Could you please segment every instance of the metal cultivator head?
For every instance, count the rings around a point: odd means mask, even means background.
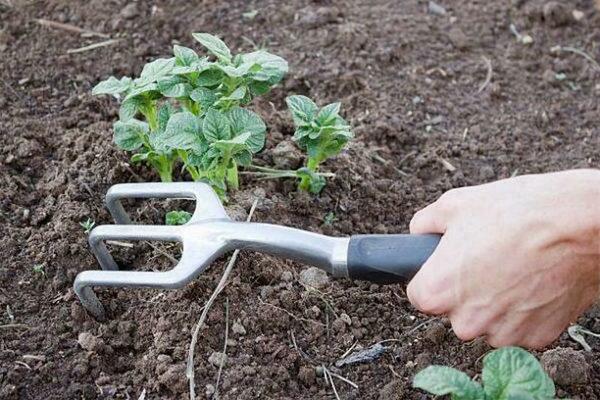
[[[197,182],[180,182],[176,183],[149,183],[119,184],[110,188],[106,196],[106,205],[117,224],[97,226],[89,235],[89,244],[103,271],[84,271],[78,274],[74,283],[74,291],[90,314],[100,321],[106,319],[105,310],[93,290],[94,286],[115,287],[141,287],[167,289],[180,288],[202,273],[213,261],[225,253],[235,249],[247,249],[283,257],[316,266],[337,277],[347,277],[387,283],[408,281],[432,253],[440,239],[438,235],[357,235],[350,237],[331,237],[284,226],[271,224],[231,221],[218,197],[208,184]],[[105,245],[106,240],[144,240],[177,241],[182,243],[183,249],[180,260],[174,268],[165,272],[121,271]],[[153,225],[133,225],[120,200],[128,198],[164,198],[191,199],[196,201],[195,210],[189,222],[179,226]]]
[[[276,225],[236,222],[230,219],[216,194],[208,184],[193,182],[174,183],[149,183],[119,184],[111,187],[106,196],[106,205],[115,221],[116,225],[101,225],[92,230],[89,236],[89,244],[103,271],[85,271],[78,274],[74,283],[74,290],[84,306],[96,319],[106,319],[105,310],[92,288],[96,286],[123,287],[142,287],[166,289],[180,288],[192,280],[206,269],[211,262],[226,252],[238,248],[247,248],[286,256],[322,266],[328,270],[338,262],[332,259],[330,252],[339,243],[344,243],[347,239],[337,239]],[[173,269],[163,272],[121,271],[105,245],[106,240],[152,240],[181,242],[183,246],[181,259]],[[120,200],[128,198],[167,198],[192,199],[196,201],[195,210],[189,222],[180,226],[152,225],[133,225]]]
[[[106,196],[106,205],[117,225],[101,225],[92,230],[89,236],[89,244],[103,271],[85,271],[78,274],[74,284],[74,290],[84,306],[94,317],[100,320],[106,319],[104,308],[93,291],[94,286],[176,288],[183,286],[206,268],[210,262],[222,253],[221,245],[218,238],[205,242],[201,236],[187,235],[188,228],[183,226],[133,225],[121,202],[124,198],[175,198],[196,200],[196,208],[188,224],[192,224],[204,221],[226,221],[230,220],[217,196],[208,185],[201,183],[143,183],[139,184],[121,184],[111,187]],[[121,271],[105,245],[106,240],[144,240],[177,241],[182,243],[184,250],[180,261],[173,269],[165,272]]]

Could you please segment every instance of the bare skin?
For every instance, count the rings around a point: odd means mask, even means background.
[[[495,347],[515,345],[531,348],[541,348],[551,343],[600,296],[600,171],[588,169],[538,175],[521,176],[483,185],[451,190],[414,216],[410,226],[411,233],[444,233],[437,249],[408,286],[408,297],[415,307],[426,313],[449,315],[455,334],[464,341],[485,335],[489,344]]]

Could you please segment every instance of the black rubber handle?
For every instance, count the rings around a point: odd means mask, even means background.
[[[365,280],[383,284],[392,283],[408,283],[433,252],[441,239],[441,235],[433,234],[417,235],[395,234],[393,235],[355,235],[350,238],[347,261],[349,277],[353,279]]]

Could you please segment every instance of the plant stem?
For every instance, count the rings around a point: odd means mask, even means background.
[[[181,159],[183,163],[185,168],[188,172],[192,178],[193,181],[199,181],[205,176],[199,170],[199,168],[188,163],[188,156],[186,151],[182,150],[177,150],[177,154]]]
[[[159,127],[157,110],[154,103],[150,101],[150,103],[143,107],[141,107],[141,113],[143,114],[147,121],[149,125],[151,131],[156,131]]]
[[[172,174],[170,170],[169,171],[165,170],[159,170],[159,175],[162,182],[172,182]]]
[[[169,157],[165,155],[161,155],[158,159],[156,165],[154,165],[155,169],[158,171],[160,178],[162,182],[172,182],[172,168],[173,164]]]
[[[300,182],[297,187],[301,190],[305,191],[309,191],[310,189],[311,177],[306,175],[302,177]],[[317,169],[319,164],[319,160],[318,157],[309,157],[307,161],[307,168],[311,171],[315,173]]]
[[[179,100],[185,109],[195,115],[199,115],[200,111],[200,109],[199,104],[198,104],[191,100],[187,98],[179,98]]]
[[[235,190],[239,189],[239,179],[238,174],[237,165],[234,160],[230,163],[233,164],[227,169],[226,174],[226,179],[227,183],[231,188]]]
[[[298,178],[298,170],[281,170],[267,167],[252,165],[247,168],[252,168],[258,171],[244,171],[239,174],[246,175],[255,176],[261,179],[269,179],[292,178]],[[315,174],[321,176],[325,178],[331,178],[335,177],[335,173],[323,172],[315,172]]]

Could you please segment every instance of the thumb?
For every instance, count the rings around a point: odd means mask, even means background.
[[[445,215],[438,203],[436,202],[415,213],[410,223],[410,233],[413,234],[440,233],[444,233],[447,227]]]
[[[450,216],[457,207],[459,207],[463,200],[462,191],[459,189],[453,189],[444,193],[438,200],[419,211],[414,215],[410,223],[410,232],[413,234],[438,233],[442,234],[446,232],[448,225]]]

